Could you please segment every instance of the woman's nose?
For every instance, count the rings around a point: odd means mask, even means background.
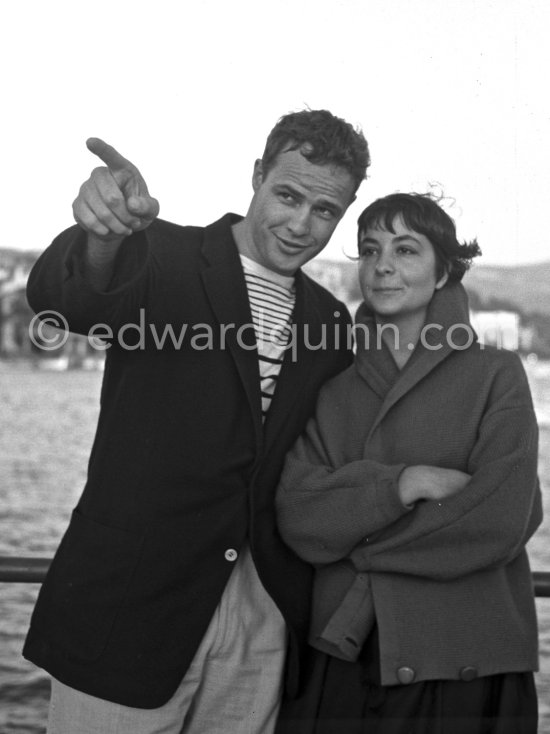
[[[381,275],[391,273],[394,271],[394,265],[391,256],[385,254],[381,254],[377,261],[376,266],[376,272]]]

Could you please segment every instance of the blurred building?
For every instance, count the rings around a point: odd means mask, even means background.
[[[6,357],[17,356],[28,356],[31,352],[31,344],[28,334],[28,327],[32,314],[25,297],[25,289],[31,266],[25,262],[17,262],[13,263],[3,263],[0,267],[0,356]]]
[[[480,343],[492,345],[497,347],[517,351],[520,345],[520,318],[519,314],[511,311],[483,311],[471,312],[470,316],[472,325],[478,336]]]
[[[304,271],[312,278],[322,285],[338,299],[346,304],[353,317],[356,310],[362,299],[358,283],[356,262],[348,260],[340,261],[315,258],[304,266]]]

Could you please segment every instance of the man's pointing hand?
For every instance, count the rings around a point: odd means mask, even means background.
[[[91,138],[86,141],[87,148],[100,158],[105,165],[94,169],[89,178],[81,187],[78,195],[73,204],[73,212],[76,222],[90,235],[106,242],[119,242],[134,232],[145,229],[159,214],[159,205],[157,200],[150,196],[145,181],[136,166],[124,157],[113,147],[98,138]]]

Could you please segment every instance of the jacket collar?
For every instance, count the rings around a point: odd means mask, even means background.
[[[204,265],[201,275],[208,298],[219,324],[235,324],[235,328],[226,330],[226,343],[236,364],[254,418],[255,434],[258,447],[264,440],[267,445],[273,440],[288,417],[288,411],[298,399],[320,349],[308,348],[322,343],[326,335],[323,331],[320,307],[312,284],[300,269],[295,275],[296,297],[292,326],[292,342],[286,352],[274,397],[264,427],[261,420],[261,398],[257,351],[253,348],[244,348],[239,345],[237,335],[239,327],[253,323],[245,280],[236,244],[230,227],[243,218],[230,212],[206,228],[202,250]],[[244,331],[241,338],[250,347],[255,343],[254,332],[251,328]]]
[[[205,228],[202,250],[204,265],[201,272],[201,276],[208,299],[219,324],[224,326],[224,341],[234,360],[247,397],[253,418],[256,443],[260,447],[262,440],[261,409],[261,397],[258,370],[257,351],[252,347],[255,343],[254,331],[252,327],[240,329],[253,323],[243,271],[236,244],[232,234],[231,226],[242,218],[237,215],[228,214]]]

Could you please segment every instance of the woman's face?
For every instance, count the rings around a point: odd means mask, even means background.
[[[416,320],[425,318],[427,308],[435,290],[441,288],[449,278],[446,273],[438,280],[436,276],[436,259],[434,249],[428,238],[407,228],[400,217],[396,217],[392,224],[395,233],[383,229],[373,228],[362,233],[359,242],[359,279],[363,297],[368,306],[383,320],[391,321],[412,318]]]

